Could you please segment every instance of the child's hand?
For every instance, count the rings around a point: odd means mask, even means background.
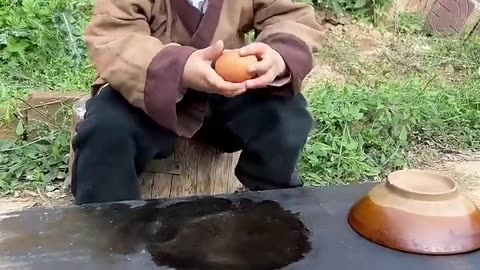
[[[198,50],[191,54],[185,65],[183,76],[183,84],[185,87],[208,93],[213,93],[229,97],[240,95],[246,91],[246,87],[245,83],[234,83],[228,82],[221,78],[212,67],[212,62],[221,56],[221,55],[224,48],[222,40],[215,44],[204,49]]]
[[[259,42],[257,42],[248,45],[240,49],[240,55],[244,56],[249,55],[255,55],[260,61],[256,64],[252,66],[250,71],[256,73],[257,77],[253,79],[249,80],[245,82],[247,89],[256,88],[262,88],[266,87],[276,79],[277,77],[282,76],[287,72],[285,62],[281,55],[267,44]]]

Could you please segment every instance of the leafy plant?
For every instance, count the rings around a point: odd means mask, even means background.
[[[424,23],[425,23],[424,19],[422,15],[414,12],[403,12],[398,14],[398,30],[400,33],[415,34],[422,34],[424,31]]]
[[[386,14],[388,8],[391,6],[392,2],[391,0],[312,0],[312,4],[321,8],[324,8],[332,10],[338,15],[342,16],[347,14],[347,13],[352,15],[356,18],[362,20],[366,20],[376,25],[378,25]]]
[[[437,83],[430,85],[423,80],[412,79],[407,82],[397,81],[388,81],[379,86],[364,84],[339,86],[328,84],[311,90],[307,95],[310,102],[310,109],[316,121],[316,125],[306,146],[302,160],[302,172],[309,183],[313,185],[342,184],[373,179],[381,177],[390,171],[408,166],[406,154],[411,147],[429,142],[453,148],[467,147],[471,148],[480,147],[480,80],[473,80],[465,85]]]
[[[61,130],[51,131],[43,130],[45,134],[30,142],[24,141],[0,141],[0,195],[6,195],[17,189],[33,185],[47,185],[57,178],[61,179],[64,178],[67,170],[69,145],[70,133],[66,130]],[[17,130],[18,134],[24,131]]]

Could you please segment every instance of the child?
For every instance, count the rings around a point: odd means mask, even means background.
[[[85,120],[76,127],[77,135],[71,143],[75,151],[72,175],[72,191],[78,204],[141,199],[137,179],[152,158],[165,158],[172,154],[177,136],[203,140],[225,152],[243,151],[234,173],[249,190],[259,190],[298,187],[304,185],[295,170],[299,155],[313,123],[305,99],[300,93],[302,81],[313,66],[312,53],[316,51],[323,36],[311,5],[284,0],[162,0],[98,0],[93,17],[85,36],[89,54],[97,72],[97,78],[93,85],[92,98],[88,101]],[[256,78],[240,83],[231,83],[223,80],[212,68],[212,64],[221,54],[224,49],[238,49],[242,55],[255,55],[261,60],[250,69],[257,74]],[[256,42],[245,46],[245,34],[251,30],[255,31]]]

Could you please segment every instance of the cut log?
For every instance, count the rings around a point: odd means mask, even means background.
[[[166,159],[158,160],[154,159],[147,166],[144,173],[139,178],[139,182],[141,186],[142,195],[144,199],[149,199],[175,197],[184,197],[200,195],[212,195],[232,193],[242,188],[242,184],[237,179],[234,174],[234,169],[239,157],[239,152],[231,154],[223,153],[212,147],[204,144],[200,142],[180,137],[177,141],[173,155]],[[89,97],[87,96],[75,102],[73,106],[72,137],[75,136],[75,126],[82,121],[86,111],[85,104]],[[69,173],[71,171],[73,160],[74,152],[71,146],[70,150]],[[65,188],[70,188],[71,178],[69,175],[65,181]]]

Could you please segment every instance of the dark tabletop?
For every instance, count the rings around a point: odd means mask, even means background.
[[[451,256],[429,256],[410,254],[392,250],[370,242],[353,232],[346,220],[348,211],[352,204],[367,193],[372,184],[362,184],[327,188],[306,188],[261,192],[249,192],[222,196],[118,203],[54,209],[35,209],[0,215],[0,269],[24,269],[53,270],[57,269],[80,270],[136,269],[227,270],[306,269],[347,270],[473,270],[480,269],[480,252]]]

